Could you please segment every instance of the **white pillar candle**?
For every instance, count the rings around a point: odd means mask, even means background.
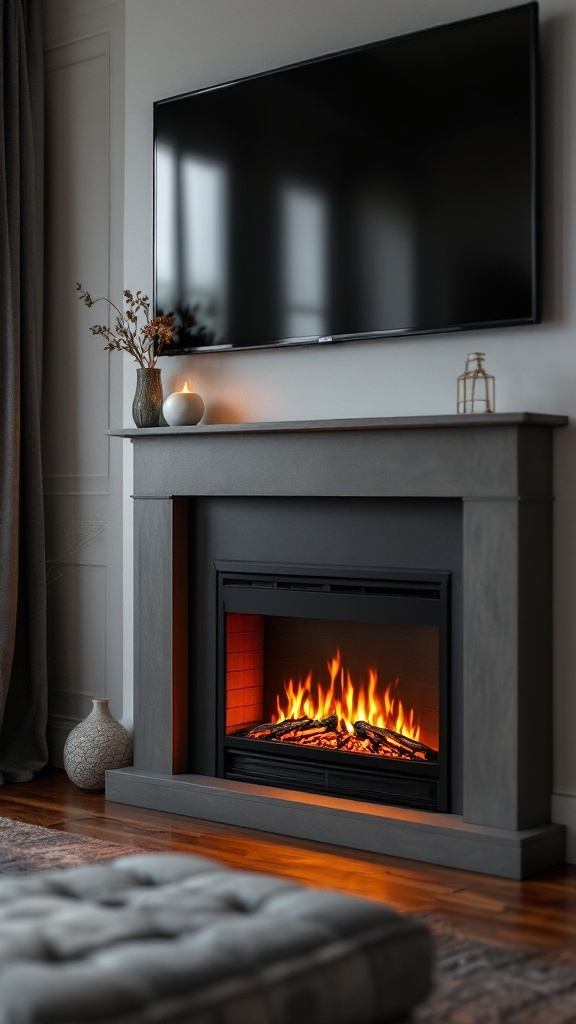
[[[164,418],[169,426],[177,426],[196,425],[203,416],[205,409],[204,403],[200,395],[191,391],[188,385],[190,381],[186,381],[180,391],[170,394],[163,404],[163,412]]]

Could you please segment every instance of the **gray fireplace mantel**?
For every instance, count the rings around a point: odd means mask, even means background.
[[[567,424],[567,417],[525,413],[510,414],[212,425],[183,428],[117,429],[109,434],[130,439],[134,446],[135,614],[134,767],[107,773],[107,799],[367,850],[519,878],[564,860],[564,828],[549,823],[551,788],[551,607],[553,430]],[[462,501],[464,662],[463,669],[463,815],[418,812],[242,784],[187,774],[187,704],[188,498],[213,496],[310,497],[456,498]]]

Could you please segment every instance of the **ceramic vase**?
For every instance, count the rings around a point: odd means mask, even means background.
[[[124,767],[132,763],[132,739],[129,731],[111,715],[108,706],[108,698],[97,698],[92,701],[94,710],[69,733],[64,748],[64,766],[69,779],[82,790],[96,791],[104,789],[105,770]]]
[[[133,421],[137,427],[153,427],[158,426],[162,404],[162,395],[161,372],[159,368],[146,368],[137,368],[137,383],[132,408]]]
[[[187,426],[196,425],[203,416],[205,409],[204,402],[200,395],[187,390],[171,393],[163,404],[163,416],[169,426]]]

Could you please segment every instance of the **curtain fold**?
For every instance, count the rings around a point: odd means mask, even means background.
[[[27,781],[47,762],[46,588],[40,426],[42,307],[43,131],[43,58],[41,32],[41,0],[2,0],[0,28],[2,54],[0,68],[0,573],[0,783]]]

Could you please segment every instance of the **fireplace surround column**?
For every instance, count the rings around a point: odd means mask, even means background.
[[[524,413],[510,414],[226,425],[110,431],[134,443],[135,603],[135,768],[108,773],[107,798],[294,835],[519,878],[563,859],[564,829],[549,822],[551,787],[551,664],[552,466],[553,430],[568,423],[565,417]],[[412,811],[282,791],[187,774],[187,517],[190,499],[214,496],[243,497],[316,497],[455,498],[462,502],[463,546],[463,815]]]
[[[529,497],[503,496],[498,500],[463,500],[464,561],[464,670],[465,689],[463,730],[464,764],[464,821],[508,829],[524,829],[548,821],[552,783],[551,770],[551,616],[552,598],[551,575],[551,502],[533,494]],[[544,751],[538,751],[541,736],[544,740]]]
[[[135,693],[134,764],[153,772],[177,774],[187,771],[188,761],[188,657],[187,653],[188,609],[188,521],[186,500],[169,497],[138,496],[134,494],[134,589],[135,625],[134,675]]]

